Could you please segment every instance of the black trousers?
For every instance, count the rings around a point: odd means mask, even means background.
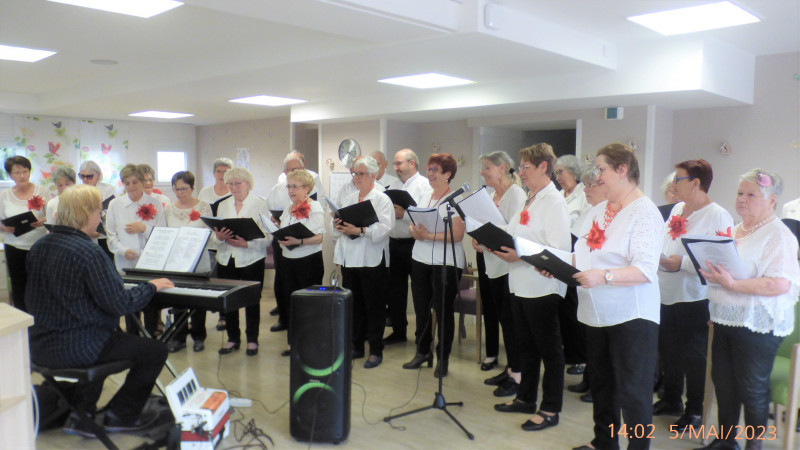
[[[578,299],[576,287],[568,287],[564,299],[559,305],[559,318],[564,348],[565,364],[580,364],[585,363],[587,359],[586,352],[586,326],[577,320]]]
[[[285,259],[282,255],[282,249],[277,240],[273,240],[272,244],[274,265],[275,269],[275,277],[273,281],[273,292],[275,297],[278,310],[278,320],[288,326],[289,314],[289,299],[284,295],[286,291],[282,285],[284,279],[282,274],[283,268],[283,263]]]
[[[652,428],[653,376],[656,360],[658,332],[658,324],[644,319],[636,319],[620,324],[604,327],[587,326],[587,363],[592,369],[590,383],[593,400],[594,438],[591,443],[596,449],[620,449],[617,432],[620,426],[620,409],[628,430],[639,429],[638,433],[628,433],[628,449],[648,449],[651,439],[647,438]],[[611,424],[614,431],[612,436]]]
[[[491,279],[487,276],[484,255],[480,252],[476,252],[476,261],[478,272],[479,283],[482,306],[484,333],[486,356],[490,358],[498,356],[499,350],[499,345],[500,325],[498,311],[499,306],[496,304],[498,300],[494,295],[491,285]]]
[[[712,347],[712,376],[718,403],[718,415],[721,428],[733,430],[731,436],[735,435],[734,427],[739,424],[740,412],[743,404],[746,425],[755,427],[767,425],[770,399],[769,380],[776,354],[783,338],[769,334],[754,332],[744,327],[733,327],[715,323]]]
[[[283,290],[282,295],[291,301],[291,296],[294,291],[303,289],[313,285],[321,285],[324,274],[324,265],[322,251],[320,251],[305,257],[293,259],[284,257],[283,259],[280,273],[276,273],[276,282],[279,275],[281,277],[280,284]],[[286,315],[287,322],[283,322],[288,326],[287,339],[291,343],[291,319],[290,312],[291,308],[287,306]]]
[[[263,287],[265,264],[265,260],[261,259],[251,265],[239,268],[235,267],[235,262],[234,258],[230,258],[228,265],[218,265],[218,272],[219,278],[238,280],[258,281]],[[246,322],[246,339],[248,343],[258,343],[260,320],[260,303],[245,308]],[[239,325],[239,310],[225,314],[226,328],[229,342],[240,343],[241,339]]]
[[[685,379],[686,389],[686,414],[702,416],[708,339],[708,324],[709,318],[708,299],[696,301],[676,303],[672,305],[662,305],[659,332],[659,351],[660,365],[663,375],[663,400],[676,403],[681,402]]]
[[[521,372],[522,368],[520,360],[520,349],[515,327],[514,313],[512,307],[512,295],[509,291],[508,275],[504,275],[497,278],[489,280],[489,284],[492,291],[492,295],[497,316],[500,323],[506,352],[507,364],[511,371],[517,373]],[[488,353],[488,343],[487,345],[487,355]]]
[[[426,354],[430,352],[433,339],[432,334],[431,309],[435,310],[438,319],[444,318],[444,329],[438,326],[437,331],[438,339],[437,356],[441,346],[441,359],[447,360],[451,351],[455,328],[454,311],[454,303],[462,270],[453,266],[446,266],[446,279],[444,297],[444,312],[442,312],[442,265],[429,265],[413,260],[411,286],[416,318],[416,335],[417,353]]]
[[[559,304],[563,299],[557,293],[537,298],[525,298],[514,296],[511,303],[520,351],[521,367],[521,381],[517,395],[518,399],[527,403],[537,403],[541,365],[544,364],[544,373],[542,379],[542,398],[540,409],[549,412],[557,413],[562,410],[565,363],[560,332],[558,314]]]
[[[388,277],[386,285],[387,311],[394,332],[405,337],[407,330],[408,282],[411,274],[412,252],[415,240],[413,238],[403,239],[390,238],[389,244],[390,254],[390,266],[388,270]]]
[[[167,358],[167,346],[159,340],[135,336],[121,332],[115,332],[104,346],[95,364],[108,363],[123,360],[130,361],[133,365],[127,375],[123,384],[108,404],[109,409],[124,421],[133,420],[138,417],[145,405]],[[77,404],[89,412],[94,413],[103,388],[103,381],[87,384],[76,396]]]
[[[342,267],[342,285],[353,292],[353,351],[358,352],[363,352],[365,339],[369,344],[369,355],[382,356],[383,348],[383,331],[385,327],[385,316],[386,310],[385,297],[382,291],[384,287],[386,272],[384,260],[376,267]]]
[[[206,323],[206,319],[207,311],[199,309],[194,311],[189,321],[184,328],[177,333],[173,339],[179,342],[185,342],[188,334],[192,336],[193,341],[197,342],[201,342],[205,340],[207,336]],[[176,314],[180,314],[181,310],[175,310]]]
[[[25,293],[27,282],[26,258],[28,254],[28,250],[22,250],[10,245],[5,245],[5,254],[7,265],[7,271],[10,281],[10,294],[13,306],[23,311],[27,311],[25,303]]]

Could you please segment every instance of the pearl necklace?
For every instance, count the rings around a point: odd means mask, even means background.
[[[772,214],[767,217],[754,225],[754,226],[749,228],[745,227],[743,223],[740,224],[740,229],[746,233],[751,234],[759,228],[773,220],[776,217]]]

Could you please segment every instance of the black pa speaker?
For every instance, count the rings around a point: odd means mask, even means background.
[[[297,440],[309,442],[331,442],[336,443],[346,440],[350,429],[352,325],[352,307],[353,299],[351,291],[337,287],[316,285],[292,293],[290,303],[291,354],[290,369],[290,433]]]

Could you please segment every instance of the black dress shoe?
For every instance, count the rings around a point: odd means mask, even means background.
[[[507,397],[516,395],[518,391],[519,385],[513,378],[509,377],[493,391],[493,395],[497,397]]]
[[[484,380],[484,384],[492,386],[498,386],[505,382],[510,377],[506,369],[504,371],[497,375]]]
[[[662,399],[653,404],[653,416],[668,415],[679,416],[683,414],[684,408],[682,402],[670,402]]]
[[[159,416],[157,411],[150,410],[144,411],[134,420],[124,420],[120,418],[111,410],[106,412],[103,423],[104,429],[108,432],[125,432],[136,431],[145,429],[155,423]]]
[[[224,355],[229,354],[234,351],[238,351],[240,347],[240,342],[238,342],[233,344],[233,346],[221,348],[218,352],[220,355]]]
[[[61,431],[65,434],[79,436],[86,438],[96,438],[96,434],[87,423],[80,419],[76,413],[72,412],[68,417]],[[92,417],[90,420],[94,420]]]
[[[355,350],[353,350],[351,354],[351,359],[354,359],[352,360],[363,358],[365,354],[363,350],[359,351]]]
[[[481,367],[480,366],[481,371],[487,371],[491,370],[498,365],[498,359],[496,358],[493,360],[488,362],[486,361],[482,362]]]
[[[199,352],[203,351],[205,347],[204,345],[204,341],[194,341],[193,346],[193,351],[195,352]]]
[[[275,307],[269,311],[269,315],[272,316],[277,316],[279,313],[278,307]]]
[[[289,349],[287,349],[283,351],[282,350],[281,355],[282,357],[286,357],[290,356],[291,352],[291,350]]]
[[[677,429],[677,431],[681,432],[688,428],[696,430],[699,429],[702,424],[702,416],[696,416],[691,414],[685,413],[674,423],[670,430]]]
[[[503,403],[494,405],[494,410],[501,412],[519,413],[534,414],[536,411],[537,403],[530,403],[526,402],[516,399],[515,398],[511,404]]]
[[[579,397],[580,401],[586,403],[593,403],[593,398],[591,392],[587,392]]]
[[[407,340],[405,333],[394,332],[382,340],[385,345],[389,345],[397,343],[406,342]]]
[[[432,352],[425,354],[417,353],[411,361],[402,365],[403,369],[417,369],[421,367],[423,363],[427,362],[427,366],[430,368],[433,364],[433,356]]]
[[[167,346],[169,354],[170,353],[175,353],[186,348],[186,342],[175,341],[171,340],[168,344]]]
[[[434,377],[438,378],[445,377],[448,375],[448,360],[439,360],[434,371]]]
[[[595,448],[588,445],[583,445],[581,446],[572,448],[572,450],[595,450]]]
[[[584,380],[577,384],[573,385],[567,386],[567,390],[571,392],[578,393],[584,393],[588,392],[590,388],[588,383]]]
[[[283,322],[279,321],[276,324],[271,327],[270,326],[270,331],[273,332],[278,332],[283,331],[287,329],[287,327]]]
[[[226,330],[226,323],[224,319],[220,319],[217,324],[216,326],[216,330],[218,331],[222,331]]]
[[[696,450],[740,450],[740,446],[734,441],[730,441],[723,439],[716,439],[708,445],[704,447],[695,449]]]
[[[575,364],[566,369],[566,373],[572,375],[580,375],[584,373],[585,369],[585,364]]]
[[[365,361],[363,366],[365,369],[369,369],[377,367],[382,363],[382,356],[370,355],[370,357]]]
[[[536,431],[556,426],[559,422],[559,417],[558,412],[551,416],[546,414],[538,410],[535,414],[543,418],[543,422],[537,424],[530,420],[529,420],[522,424],[522,429],[526,431]]]
[[[254,356],[258,354],[258,346],[254,347],[256,348],[247,348],[246,351],[246,355],[249,356]]]

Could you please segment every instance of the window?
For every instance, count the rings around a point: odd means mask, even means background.
[[[157,151],[157,182],[171,184],[172,176],[177,172],[187,170],[187,163],[186,152],[178,151]]]

